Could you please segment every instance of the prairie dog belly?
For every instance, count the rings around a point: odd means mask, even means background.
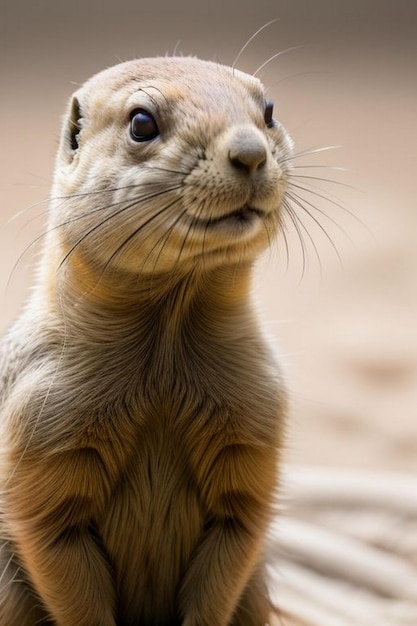
[[[193,480],[187,466],[183,445],[177,433],[165,417],[151,418],[141,429],[137,442],[137,447],[112,497],[104,519],[99,525],[99,531],[106,551],[114,567],[120,601],[119,612],[124,624],[169,624],[180,623],[177,611],[176,594],[178,585],[204,526],[204,515]]]

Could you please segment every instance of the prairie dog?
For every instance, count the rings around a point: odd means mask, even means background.
[[[62,626],[263,626],[271,609],[265,586],[262,549],[277,484],[279,455],[286,399],[279,370],[252,307],[251,276],[254,261],[279,231],[281,202],[286,189],[291,141],[275,118],[259,79],[216,63],[177,57],[129,61],[94,76],[73,95],[65,118],[56,165],[45,244],[33,291],[24,311],[0,346],[1,479],[0,623],[5,626],[57,625]]]

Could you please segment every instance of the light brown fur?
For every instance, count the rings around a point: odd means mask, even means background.
[[[261,626],[267,622],[270,606],[265,586],[262,550],[276,487],[285,401],[280,373],[253,310],[250,293],[253,261],[273,240],[280,223],[280,206],[286,183],[290,143],[282,127],[267,128],[264,119],[264,90],[257,79],[220,65],[189,58],[143,59],[114,67],[94,77],[76,93],[66,116],[56,168],[46,243],[35,287],[25,311],[3,340],[0,353],[1,481],[0,623],[5,626],[57,625],[62,626],[227,626]],[[152,141],[134,143],[128,133],[130,112],[140,107],[153,111],[161,134]],[[258,209],[241,218],[233,213],[243,205]],[[254,151],[265,155],[264,163],[255,163]],[[79,147],[70,146],[74,128]]]

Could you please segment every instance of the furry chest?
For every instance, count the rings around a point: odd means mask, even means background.
[[[121,623],[147,623],[174,624],[177,618],[176,593],[188,562],[203,531],[205,517],[191,473],[188,469],[185,453],[179,442],[168,428],[164,431],[160,428],[144,428],[133,455],[114,490],[99,526],[99,534],[114,571]]]

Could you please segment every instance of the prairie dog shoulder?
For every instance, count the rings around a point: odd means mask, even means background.
[[[255,259],[273,240],[280,226],[280,209],[287,182],[291,140],[277,121],[260,81],[237,70],[192,58],[156,58],[127,62],[96,75],[75,93],[66,112],[56,165],[45,245],[32,298],[3,345],[17,356],[3,359],[5,387],[1,407],[1,426],[5,441],[1,455],[3,500],[0,530],[8,547],[4,557],[23,574],[19,592],[38,622],[72,626],[112,626],[136,623],[197,625],[264,624],[270,607],[265,589],[261,547],[275,492],[285,397],[279,372],[251,305],[251,270]],[[0,621],[14,626],[23,623],[15,595],[0,587]]]

